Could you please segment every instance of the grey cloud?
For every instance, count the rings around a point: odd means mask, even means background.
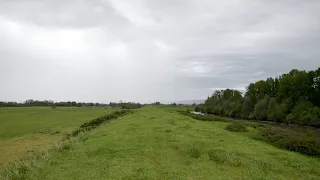
[[[0,95],[0,100],[20,100],[31,98],[61,100],[93,101],[104,102],[121,100],[146,102],[155,101],[167,101],[205,98],[216,88],[236,88],[243,89],[251,82],[284,73],[294,68],[307,70],[317,68],[320,64],[319,58],[320,36],[320,2],[316,0],[269,1],[265,0],[223,1],[205,0],[201,1],[185,0],[170,1],[166,0],[147,1],[101,0],[94,1],[74,0],[70,1],[38,0],[16,0],[10,1],[0,0],[0,79],[4,87]]]
[[[120,16],[116,14],[112,6],[106,1],[89,1],[73,0],[64,2],[51,0],[32,0],[28,1],[20,0],[16,0],[12,1],[7,1],[1,2],[1,6],[0,8],[3,16],[17,20],[22,20],[30,22],[37,24],[41,26],[46,26],[59,28],[63,27],[78,28],[82,28],[96,26],[100,26],[106,24],[110,24],[113,26],[120,26],[124,24],[128,23],[128,21]]]

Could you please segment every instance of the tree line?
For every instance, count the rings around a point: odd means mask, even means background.
[[[48,106],[65,107],[71,107],[92,106],[105,106],[106,104],[93,103],[79,102],[73,101],[59,102],[55,102],[51,100],[46,100],[40,101],[42,100],[36,100],[30,99],[20,103],[18,102],[6,102],[0,101],[0,107],[31,107],[40,106],[44,107]]]
[[[208,97],[204,104],[195,107],[195,111],[222,116],[268,121],[273,121],[283,123],[288,123],[320,127],[320,67],[316,70],[312,71],[308,71],[293,69],[289,73],[283,74],[275,78],[270,77],[265,80],[258,81],[249,85],[245,94],[243,94],[237,90],[228,89],[215,91],[212,95]]]
[[[143,106],[139,103],[129,102],[123,102],[121,101],[117,103],[115,102],[111,102],[108,104],[101,103],[83,102],[70,101],[62,102],[55,102],[51,100],[46,100],[40,101],[42,100],[36,100],[30,99],[20,103],[18,102],[6,102],[0,101],[0,107],[50,107],[54,108],[59,107],[107,107],[107,106],[120,108],[125,109],[133,109],[142,107]]]

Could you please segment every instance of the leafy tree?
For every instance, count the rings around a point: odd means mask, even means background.
[[[267,118],[267,111],[268,103],[266,99],[261,99],[263,100],[259,100],[255,106],[254,109],[254,113],[255,117],[259,120],[266,120]]]
[[[312,116],[312,111],[313,107],[312,103],[303,99],[301,99],[295,106],[292,112],[292,113],[287,116],[287,120],[292,123],[295,123],[303,125],[304,124],[309,124],[310,120],[311,121],[313,114]]]
[[[272,121],[276,121],[281,122],[283,121],[285,117],[283,111],[281,107],[277,102],[275,98],[271,98],[268,103],[268,107],[267,112],[268,120]]]
[[[71,106],[77,106],[77,103],[74,101],[72,101],[71,104]]]
[[[201,110],[200,106],[196,106],[195,108],[195,112],[200,112]]]
[[[253,111],[254,107],[252,101],[250,97],[245,97],[242,105],[242,109],[241,111],[242,117],[247,118],[249,118],[249,116]]]
[[[51,105],[52,110],[55,110],[56,109],[56,105],[57,104],[53,103]]]

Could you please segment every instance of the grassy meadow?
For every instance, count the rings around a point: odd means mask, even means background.
[[[277,148],[266,143],[252,138],[256,130],[250,127],[247,132],[230,132],[225,129],[229,122],[207,121],[201,121],[182,115],[172,108],[148,106],[137,110],[133,113],[104,124],[94,130],[83,133],[62,143],[59,147],[52,149],[47,153],[32,157],[2,171],[0,178],[7,179],[125,179],[257,179],[320,179],[320,159],[316,157],[311,157]],[[88,110],[84,112],[78,109],[70,113],[79,118],[72,118],[80,124],[91,118],[109,112],[102,109]],[[58,131],[65,132],[63,126],[56,125],[54,129],[52,124],[50,132]],[[23,134],[31,134],[38,128],[30,129]],[[5,129],[8,133],[10,130],[4,128],[0,130],[2,135]],[[59,118],[68,117],[67,112]],[[45,130],[47,126],[39,124]],[[71,123],[67,129],[73,129]],[[62,122],[64,120],[56,120]]]
[[[10,161],[18,159],[28,154],[52,147],[52,145],[59,141],[65,134],[70,132],[82,124],[92,119],[108,113],[114,110],[109,109],[85,107],[78,108],[74,107],[65,108],[59,107],[53,111],[51,107],[29,107],[31,108],[22,107],[20,108],[0,108],[0,167]]]

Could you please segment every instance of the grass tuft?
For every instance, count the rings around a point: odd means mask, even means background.
[[[199,148],[195,147],[191,147],[188,151],[188,152],[190,156],[190,157],[195,158],[197,159],[201,157],[201,152]]]
[[[242,165],[242,163],[240,159],[237,155],[233,153],[229,153],[221,149],[213,149],[208,152],[209,160],[211,160],[219,164],[225,164],[233,166],[238,167]]]

